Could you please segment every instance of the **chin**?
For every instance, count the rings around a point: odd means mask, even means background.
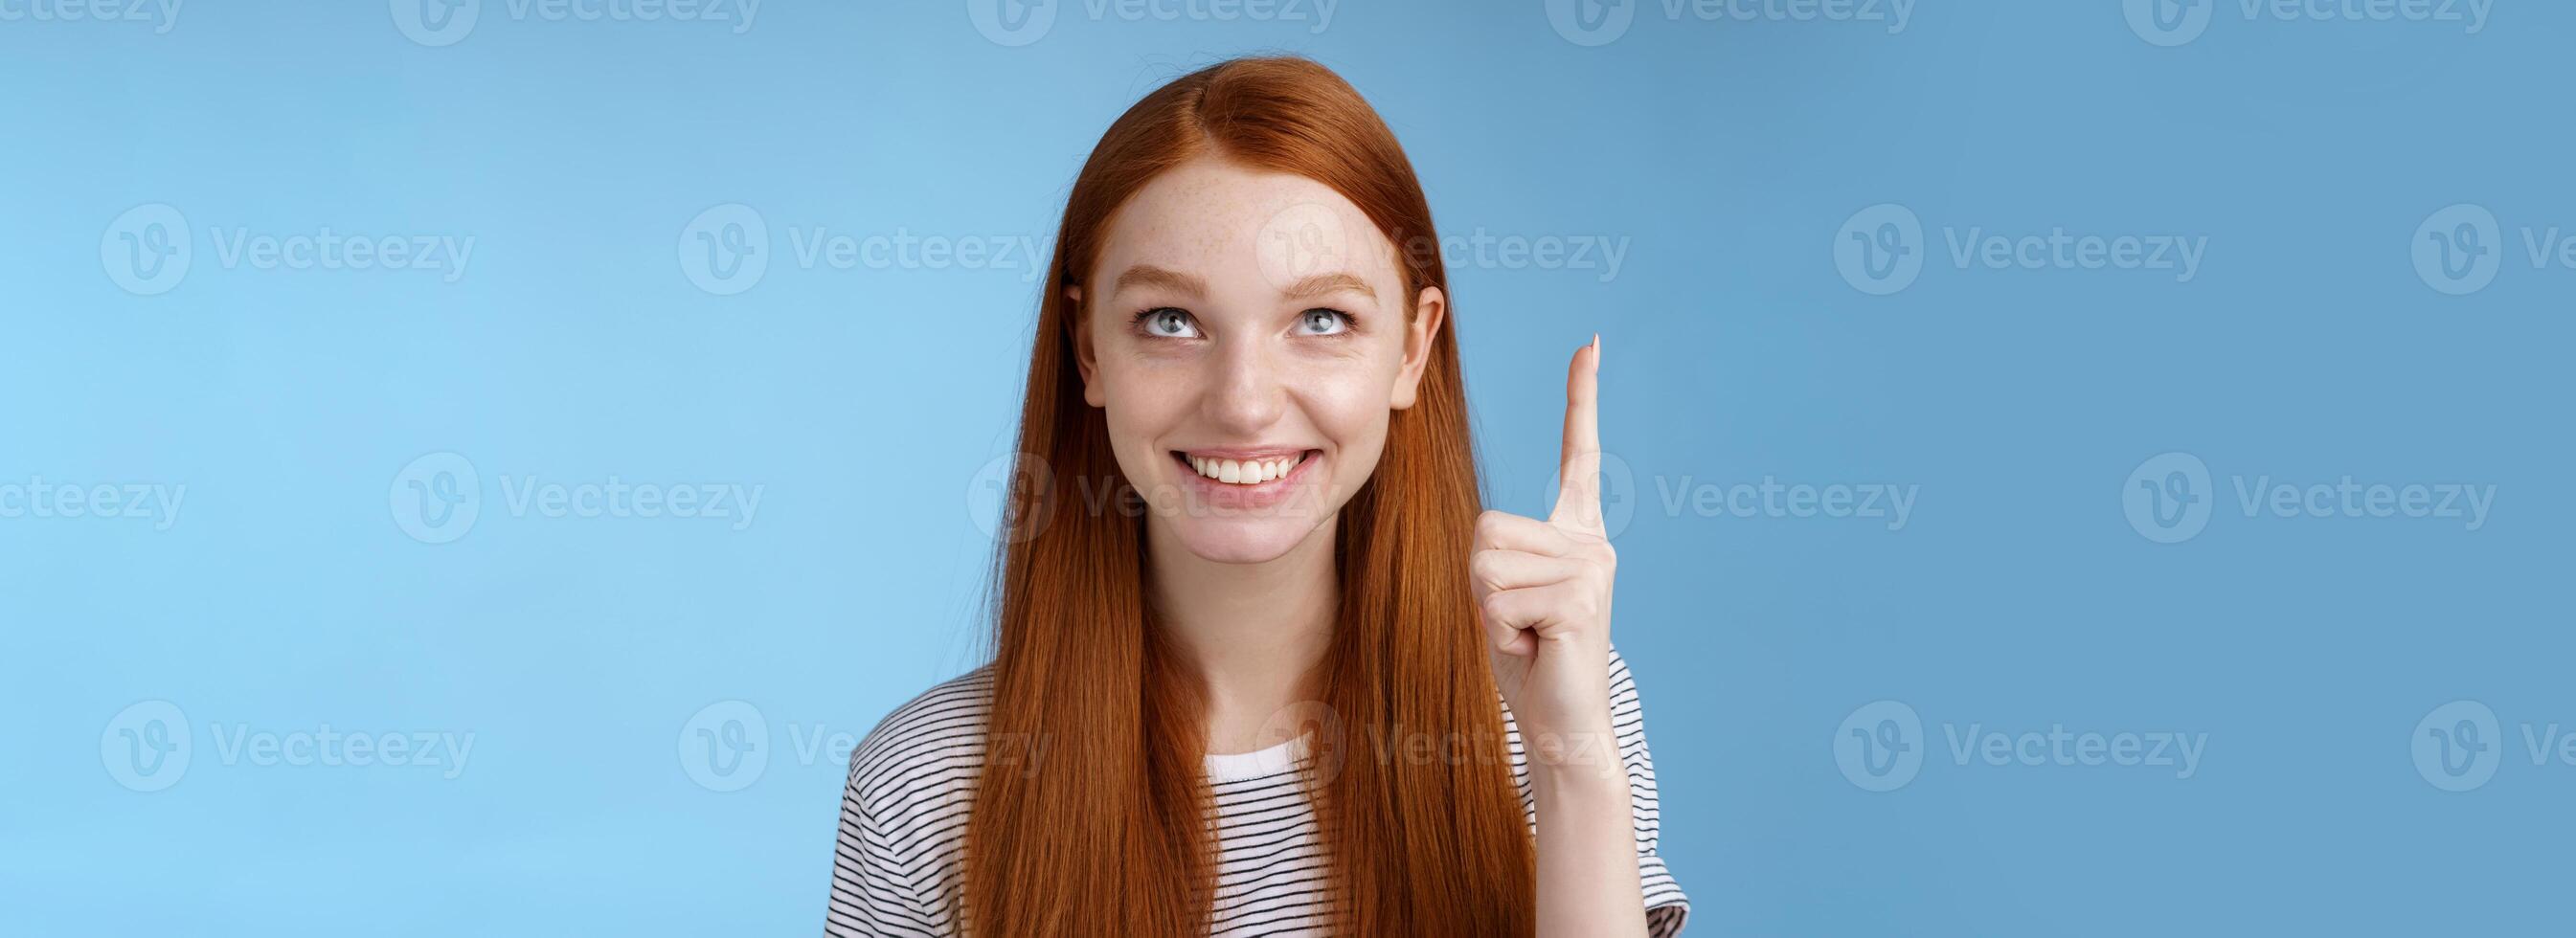
[[[1183,517],[1170,520],[1174,540],[1193,555],[1209,562],[1235,564],[1256,564],[1272,561],[1288,554],[1316,530],[1317,525],[1309,518],[1272,516],[1232,519],[1209,517]]]

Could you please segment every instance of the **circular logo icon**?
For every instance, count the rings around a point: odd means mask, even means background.
[[[395,475],[389,490],[389,506],[395,524],[409,537],[426,544],[444,544],[461,538],[473,528],[479,514],[479,476],[470,460],[454,452],[439,452],[418,457]]]
[[[1836,233],[1833,250],[1836,267],[1848,284],[1867,295],[1887,295],[1903,290],[1917,278],[1923,265],[1923,233],[1919,218],[1909,209],[1898,203],[1882,203],[1862,209],[1847,219]]]
[[[2217,0],[2124,0],[2124,12],[2129,26],[2134,33],[2151,45],[2166,47],[2183,45],[2196,39],[2209,25]]]
[[[1256,748],[1264,749],[1302,739],[1304,744],[1293,753],[1299,760],[1314,759],[1318,783],[1330,783],[1347,763],[1353,743],[1345,734],[1345,725],[1334,708],[1319,700],[1304,700],[1291,703],[1273,712],[1255,731]]]
[[[2420,776],[2439,790],[2461,793],[2478,788],[2490,780],[2502,762],[2503,739],[2497,717],[2488,706],[2473,700],[2458,700],[2436,707],[2418,722],[2409,741],[2412,757]]]
[[[1031,44],[1043,38],[1051,28],[1057,13],[1057,0],[966,0],[969,18],[978,32],[989,41],[1004,47],[1019,47]]]
[[[1923,759],[1923,728],[1918,714],[1910,705],[1894,700],[1878,700],[1857,708],[1838,725],[1832,745],[1836,763],[1844,777],[1859,789],[1875,792],[1893,791],[1910,783],[1920,770]]]
[[[175,288],[185,276],[193,259],[192,242],[185,217],[175,208],[162,202],[136,206],[117,217],[103,232],[100,243],[101,268],[119,288],[139,296],[159,295]]]
[[[2425,283],[2438,292],[2456,296],[2477,292],[2494,280],[2501,266],[2503,244],[2499,222],[2489,210],[2477,204],[2459,203],[2434,212],[2417,228],[2411,244],[2411,255],[2416,272]]]
[[[1637,502],[1636,483],[1629,465],[1614,453],[1602,450],[1598,464],[1601,522],[1605,537],[1614,541],[1625,529],[1633,518]],[[1562,493],[1563,466],[1549,473],[1543,499],[1549,503],[1553,513],[1553,503]]]
[[[971,477],[965,492],[966,509],[971,523],[987,538],[1004,538],[1013,543],[1024,543],[1041,533],[1052,518],[1054,503],[1054,483],[1048,462],[1035,454],[1017,453],[991,458]]]
[[[1275,212],[1257,232],[1255,247],[1260,267],[1266,279],[1274,287],[1285,291],[1307,278],[1325,273],[1354,272],[1350,242],[1341,218],[1333,207],[1319,202],[1297,202]]]
[[[2133,530],[2156,543],[2176,543],[2195,537],[2209,522],[2214,496],[2207,467],[2198,457],[2186,452],[2169,452],[2150,457],[2129,474],[2121,494],[2124,512]]]
[[[726,700],[703,707],[683,725],[677,743],[679,761],[686,775],[702,787],[715,792],[736,792],[756,782],[765,770],[769,756],[769,736],[764,717],[755,706],[740,700]]]
[[[1631,27],[1635,14],[1636,0],[1545,0],[1546,13],[1551,25],[1560,37],[1573,44],[1586,47],[1603,46],[1618,39]]]
[[[107,773],[124,788],[139,792],[160,791],[178,783],[189,766],[192,749],[192,736],[184,713],[174,704],[165,700],[149,700],[130,705],[108,722],[100,737],[100,756]]]
[[[399,31],[413,42],[426,47],[443,47],[461,41],[471,32],[479,15],[480,0],[390,0],[389,7],[393,21]]]
[[[677,247],[680,267],[690,281],[708,294],[723,296],[738,294],[757,284],[768,266],[769,237],[763,217],[755,210],[738,202],[714,206],[698,214],[682,231]]]

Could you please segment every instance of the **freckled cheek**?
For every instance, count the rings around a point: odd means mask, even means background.
[[[1122,455],[1122,462],[1133,461],[1131,477],[1150,465],[1159,467],[1157,441],[1185,424],[1198,397],[1200,376],[1193,370],[1142,362],[1125,362],[1103,367],[1105,418],[1114,448]]]
[[[1333,468],[1337,480],[1354,484],[1364,479],[1376,463],[1389,418],[1391,376],[1379,375],[1380,369],[1358,363],[1346,362],[1309,371],[1294,387],[1298,405],[1336,453],[1339,462]]]

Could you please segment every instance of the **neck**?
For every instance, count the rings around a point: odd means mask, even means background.
[[[1240,564],[1209,561],[1190,553],[1158,525],[1148,523],[1148,557],[1160,626],[1203,678],[1208,693],[1210,752],[1242,752],[1268,716],[1305,696],[1304,680],[1328,650],[1339,606],[1339,584],[1334,555],[1336,518],[1329,518],[1283,556],[1262,563]]]

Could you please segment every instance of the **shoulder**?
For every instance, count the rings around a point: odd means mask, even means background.
[[[890,822],[935,806],[962,787],[981,765],[994,685],[989,664],[932,686],[900,705],[879,721],[852,753],[847,794],[865,814]]]
[[[827,935],[952,934],[948,898],[954,891],[965,823],[980,767],[992,688],[989,665],[935,685],[906,701],[880,720],[852,753],[837,838],[834,878],[826,931]]]

